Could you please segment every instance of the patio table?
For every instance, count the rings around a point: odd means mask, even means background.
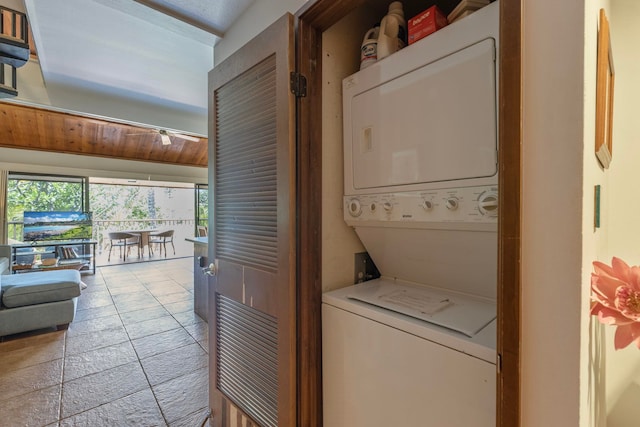
[[[147,248],[147,252],[150,257],[151,255],[151,248],[149,244],[149,238],[150,234],[158,231],[158,229],[153,229],[131,230],[124,230],[123,232],[127,233],[136,234],[140,235],[140,243],[139,243],[141,251],[141,255],[144,256],[144,251],[145,245]]]

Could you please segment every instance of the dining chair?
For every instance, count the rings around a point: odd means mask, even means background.
[[[126,258],[128,252],[132,246],[138,247],[138,257],[140,257],[140,235],[132,233],[120,232],[109,232],[108,236],[110,243],[108,258],[108,261],[110,261],[110,257],[113,247],[119,247],[121,256],[125,262]]]
[[[152,248],[155,243],[159,246],[160,255],[162,255],[162,251],[164,247],[165,258],[167,255],[166,244],[170,242],[175,256],[175,247],[173,241],[174,234],[174,230],[165,230],[167,231],[158,232],[150,234],[149,241],[150,248]]]
[[[207,237],[208,235],[208,231],[206,226],[197,225],[197,237]]]

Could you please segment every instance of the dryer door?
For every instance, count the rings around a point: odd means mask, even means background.
[[[379,84],[354,96],[350,104],[351,122],[344,124],[352,142],[350,152],[344,159],[352,158],[354,189],[372,189],[392,186],[489,177],[497,174],[497,141],[495,39],[488,38],[428,64],[415,70]]]

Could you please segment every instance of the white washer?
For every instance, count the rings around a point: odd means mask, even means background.
[[[495,425],[497,243],[498,201],[498,94],[499,6],[497,1],[343,80],[344,192],[344,219],[355,231],[380,272],[382,279],[323,294],[323,414],[326,427],[388,427],[392,426],[487,427]]]
[[[472,337],[393,311],[349,298],[353,295],[378,295],[396,290],[399,284],[380,279],[323,294],[322,308],[323,330],[323,389],[324,425],[328,427],[387,427],[391,426],[480,427],[495,426],[495,353],[496,327],[494,319],[476,334]]]

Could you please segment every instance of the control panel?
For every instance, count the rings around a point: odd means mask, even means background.
[[[483,186],[479,187],[453,188],[413,192],[344,196],[344,220],[351,225],[367,221],[384,222],[405,222],[446,223],[450,222],[469,223],[497,224],[498,212],[498,186]]]

